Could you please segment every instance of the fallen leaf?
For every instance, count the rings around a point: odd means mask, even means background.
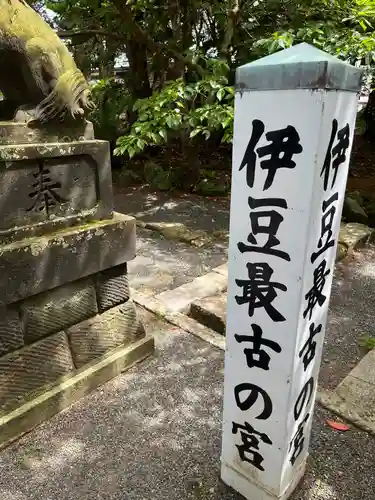
[[[336,430],[344,432],[350,430],[350,426],[347,425],[342,423],[330,420],[326,420],[327,424],[332,428]]]

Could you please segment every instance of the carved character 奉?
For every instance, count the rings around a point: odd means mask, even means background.
[[[34,120],[43,123],[56,119],[61,120],[68,115],[74,118],[84,116],[86,112],[93,108],[88,85],[82,73],[77,67],[72,56],[65,45],[50,26],[23,0],[0,0],[0,90],[5,98],[0,103],[0,120],[13,120],[18,109],[30,110]]]

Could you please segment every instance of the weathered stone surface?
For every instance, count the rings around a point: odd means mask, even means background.
[[[114,214],[113,219],[93,222],[67,229],[43,236],[30,238],[0,246],[0,273],[2,277],[0,281],[0,303],[11,303],[54,288],[129,261],[135,257],[135,218],[120,214]]]
[[[35,426],[48,419],[73,403],[91,392],[101,385],[127,370],[153,353],[154,349],[154,339],[149,336],[126,347],[120,347],[104,358],[95,363],[89,365],[83,370],[64,377],[55,383],[40,394],[22,406],[0,418],[0,449],[8,445],[24,433],[32,430]]]
[[[341,227],[339,237],[339,242],[345,244],[349,251],[357,248],[366,243],[369,239],[373,231],[372,229],[362,224],[356,223],[350,223],[346,224],[341,224]]]
[[[101,313],[111,308],[126,302],[129,298],[129,287],[127,271],[127,264],[125,264],[111,268],[98,274],[96,278],[96,282],[98,302],[99,312]]]
[[[350,373],[352,377],[363,380],[365,382],[374,386],[374,396],[375,394],[375,348],[365,355],[359,363],[355,367]],[[375,413],[375,405],[374,407],[374,415]]]
[[[228,263],[226,263],[213,269],[213,271],[218,273],[221,274],[227,278],[228,278]]]
[[[22,325],[20,319],[19,311],[14,308],[0,307],[0,356],[20,348],[24,345],[24,337]]]
[[[223,335],[225,334],[226,324],[227,293],[223,293],[217,295],[211,296],[192,303],[190,309],[190,316],[200,323],[217,332]]]
[[[359,223],[366,224],[368,223],[368,216],[367,214],[360,204],[355,198],[350,196],[346,196],[345,199],[343,209],[343,215],[346,221],[349,222]]]
[[[348,410],[353,409],[357,415],[359,415],[375,432],[375,385],[367,383],[367,382],[349,375],[344,380],[342,384],[335,391],[336,395],[344,401]]]
[[[324,391],[321,395],[321,401],[323,405],[367,431],[375,434],[375,349],[368,353],[344,379],[333,392]]]
[[[146,310],[151,312],[157,316],[162,317],[165,321],[182,329],[200,338],[214,346],[222,350],[225,350],[225,337],[206,327],[187,315],[177,312],[171,312],[166,309],[165,305],[154,297],[147,296],[138,291],[133,291],[133,289],[131,294],[134,301],[135,302]]]
[[[173,290],[169,290],[156,296],[156,299],[164,303],[167,309],[174,312],[188,312],[191,303],[199,299],[224,291],[227,287],[227,277],[215,272],[211,272]]]
[[[62,376],[72,372],[74,368],[73,362],[66,335],[61,332],[32,345],[23,348],[0,358],[0,413],[3,414],[23,403],[26,397],[33,393],[40,391],[45,385],[53,382]]]
[[[185,225],[181,223],[169,222],[148,222],[144,224],[144,228],[160,232],[166,239],[176,240],[188,243],[198,247],[201,247],[211,241],[211,239],[205,231],[199,230],[191,230]]]
[[[92,282],[88,280],[82,280],[77,282],[54,289],[50,291],[25,300],[21,305],[21,311],[23,316],[25,332],[25,342],[29,344],[46,336],[63,330],[96,315],[98,311],[95,288]]]
[[[145,332],[143,326],[137,317],[137,313],[133,302],[130,299],[127,303],[109,310],[104,313],[71,328],[67,331],[69,338],[75,366],[79,368],[92,361],[108,353],[121,345],[126,346],[145,336]]]
[[[348,253],[348,248],[346,244],[341,242],[339,242],[337,247],[336,258],[336,262],[343,260],[347,255]]]
[[[60,123],[58,128],[49,122],[48,127],[44,128],[40,126],[36,127],[29,127],[25,122],[19,121],[0,122],[0,145],[40,144],[47,143],[57,143],[72,142],[78,140],[95,140],[93,124],[88,121],[77,121],[67,127]]]
[[[17,239],[18,233],[33,234],[38,228],[28,226],[39,223],[39,225],[62,222],[67,226],[74,224],[79,220],[105,219],[112,215],[113,203],[109,149],[108,143],[104,141],[86,141],[62,144],[0,146],[0,212],[2,216],[0,223],[0,235],[3,239],[10,238]]]

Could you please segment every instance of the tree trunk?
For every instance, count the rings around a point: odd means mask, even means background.
[[[129,62],[128,85],[132,95],[136,99],[150,97],[152,93],[148,70],[147,53],[146,46],[138,41],[133,40],[129,40],[126,45],[126,54]]]
[[[369,100],[365,109],[364,116],[366,126],[365,133],[366,137],[371,140],[375,140],[375,90],[373,90],[369,96]]]

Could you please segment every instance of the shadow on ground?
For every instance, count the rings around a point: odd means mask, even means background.
[[[182,242],[172,241],[153,231],[137,228],[137,257],[128,264],[128,269],[131,286],[147,295],[155,295],[169,289],[173,289],[209,272],[227,261],[227,244],[219,242],[208,247],[198,249]]]
[[[2,500],[88,500],[97,499],[122,500],[241,500],[240,496],[226,488],[219,480],[223,367],[223,352],[179,330],[166,327],[146,314],[150,328],[156,333],[157,351],[154,356],[132,370],[117,378],[55,417],[0,454],[0,488]],[[373,500],[375,491],[372,474],[375,440],[364,433],[353,430],[345,434],[336,433],[325,424],[327,412],[317,409],[313,431],[311,464],[302,489],[293,496],[294,500]]]
[[[221,231],[228,231],[229,225],[229,197],[219,197],[211,198],[195,195],[188,193],[170,193],[155,191],[151,190],[148,186],[135,186],[126,188],[114,187],[115,202],[116,210],[133,216],[146,222],[172,222],[185,224],[189,229],[196,230],[203,230],[208,232]]]
[[[327,330],[326,332],[319,383],[324,389],[333,390],[348,374],[366,353],[365,349],[361,345],[361,337],[366,336],[375,336],[374,320],[375,312],[375,246],[370,246],[354,253],[353,257],[338,263],[336,267],[332,290]]]
[[[179,241],[167,239],[159,233],[137,227],[137,256],[135,260],[129,263],[128,267],[131,286],[146,295],[155,295],[164,291],[175,288],[209,272],[227,261],[227,242],[218,240],[206,247],[198,248]],[[204,230],[208,232],[223,231],[228,231],[229,223],[229,198],[219,198],[211,199],[190,194],[181,193],[180,195],[153,191],[146,186],[137,186],[126,188],[115,188],[115,206],[117,211],[131,215],[142,221],[175,222],[184,224],[191,230]]]

